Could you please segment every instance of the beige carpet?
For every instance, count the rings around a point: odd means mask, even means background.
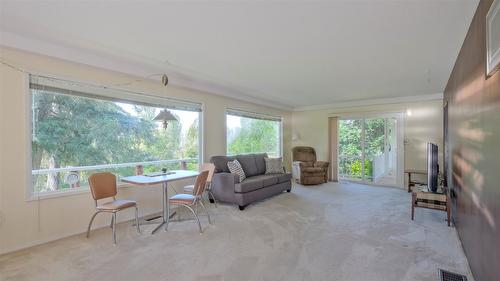
[[[421,209],[417,209],[415,222],[410,220],[410,194],[402,190],[345,183],[308,187],[294,186],[292,193],[284,193],[262,202],[250,206],[244,211],[239,211],[236,206],[224,205],[215,208],[211,204],[210,209],[215,221],[214,225],[208,225],[207,218],[203,217],[204,234],[200,235],[194,221],[174,222],[169,227],[169,231],[151,235],[152,225],[143,227],[143,235],[137,235],[134,228],[128,223],[120,224],[117,231],[118,245],[113,247],[110,228],[105,228],[93,231],[89,240],[83,234],[6,255],[0,256],[0,280],[100,280],[270,280],[361,280],[366,281],[437,280],[437,267],[467,274],[472,281],[455,229],[446,226],[444,212]]]

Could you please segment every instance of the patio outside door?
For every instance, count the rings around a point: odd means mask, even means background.
[[[339,120],[339,175],[341,179],[348,180],[359,181],[365,183],[371,183],[379,185],[398,186],[402,186],[402,169],[400,168],[402,164],[402,134],[399,133],[403,117],[398,114],[385,115],[355,118],[351,118]]]

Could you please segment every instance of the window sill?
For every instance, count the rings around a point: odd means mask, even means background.
[[[60,191],[47,192],[38,194],[29,194],[27,197],[25,201],[28,202],[41,200],[48,199],[63,197],[74,196],[82,194],[90,193],[90,189],[86,185],[85,187],[81,187],[73,189],[68,190]],[[119,182],[118,181],[117,186],[118,190],[122,188],[130,187],[134,185],[131,184]]]

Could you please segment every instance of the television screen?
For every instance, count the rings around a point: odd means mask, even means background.
[[[428,190],[432,192],[437,192],[438,186],[438,175],[439,171],[438,160],[438,147],[437,145],[432,143],[428,143],[427,148],[427,164],[428,186]]]

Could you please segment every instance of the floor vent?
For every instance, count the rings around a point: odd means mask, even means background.
[[[439,281],[467,281],[467,277],[461,274],[459,274],[448,271],[441,269],[439,269]]]

